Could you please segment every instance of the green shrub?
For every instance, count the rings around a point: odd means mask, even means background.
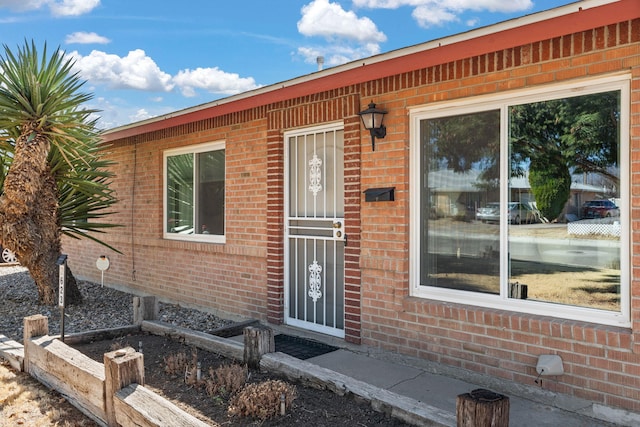
[[[571,176],[566,165],[552,162],[544,162],[544,164],[536,164],[532,163],[529,173],[529,181],[536,203],[536,205],[542,216],[546,218],[550,221],[557,219],[561,213],[570,195]]]

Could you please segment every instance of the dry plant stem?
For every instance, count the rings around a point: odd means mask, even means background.
[[[263,420],[275,417],[280,413],[281,404],[281,395],[285,396],[284,403],[286,408],[291,405],[297,394],[295,386],[280,380],[269,380],[264,382],[247,385],[238,393],[231,398],[229,405],[229,413],[233,415],[248,417]]]
[[[207,394],[211,397],[216,397],[220,396],[225,397],[232,396],[242,389],[246,382],[248,377],[248,370],[246,366],[235,364],[228,364],[215,369],[209,368],[209,378],[205,379],[205,387]]]

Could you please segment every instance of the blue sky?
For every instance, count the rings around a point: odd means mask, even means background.
[[[315,72],[318,68],[315,58],[324,56],[324,69],[357,59],[383,53],[571,3],[571,0],[246,0],[242,1],[188,0],[179,2],[163,0],[0,0],[0,41],[13,50],[26,41],[34,40],[40,50],[46,41],[49,49],[60,48],[75,59],[81,78],[87,82],[82,89],[95,95],[88,107],[101,110],[99,125],[103,128],[112,128]]]

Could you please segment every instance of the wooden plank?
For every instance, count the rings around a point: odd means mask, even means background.
[[[137,384],[132,384],[120,390],[115,394],[114,403],[117,423],[124,427],[139,427],[143,426],[164,427],[206,427],[210,425],[187,413],[172,403],[142,386]]]
[[[254,319],[241,322],[237,322],[230,325],[222,326],[218,328],[211,330],[207,332],[208,334],[226,338],[242,335],[245,328],[249,326],[257,326],[261,323],[257,320]]]
[[[15,341],[10,339],[4,335],[0,335],[0,357],[8,361],[12,368],[18,371],[23,371],[24,367],[24,349],[23,345]]]
[[[174,338],[183,339],[185,343],[196,346],[202,349],[215,352],[225,357],[242,362],[244,355],[244,345],[231,340],[200,332],[174,326],[163,322],[155,321],[144,321],[142,324],[142,330],[148,332],[158,335],[165,335]]]
[[[98,402],[98,398],[91,393],[87,393],[86,397],[81,391],[77,391],[72,387],[61,387],[61,382],[54,377],[50,376],[46,370],[42,370],[37,365],[32,367],[31,376],[46,386],[58,392],[75,407],[85,415],[101,425],[105,425],[106,415],[104,408],[104,403],[102,399]],[[102,383],[90,387],[96,387],[102,392]]]
[[[70,334],[65,334],[65,343],[70,344],[78,344],[91,342],[108,340],[132,334],[140,333],[140,325],[130,325],[128,326],[113,328],[108,328],[76,333]]]
[[[64,369],[69,369],[83,371],[95,377],[100,381],[104,381],[104,367],[102,363],[98,362],[81,352],[65,344],[55,337],[45,336],[30,340],[35,345],[41,347],[45,352],[52,353],[48,358],[42,361],[45,363],[51,365],[52,373],[59,373],[63,376],[67,376],[68,374],[59,370]],[[64,362],[64,366],[60,366],[60,362]],[[55,359],[50,361],[48,359]]]
[[[30,374],[35,378],[49,387],[58,391],[83,412],[87,414],[93,414],[101,420],[105,420],[104,365],[95,361],[77,350],[72,348],[52,337],[45,336],[32,340],[25,340],[25,352],[29,358]]]

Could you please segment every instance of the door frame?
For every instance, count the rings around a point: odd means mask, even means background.
[[[311,322],[290,317],[289,312],[290,308],[289,299],[291,290],[290,275],[290,224],[290,185],[291,173],[289,161],[290,157],[288,138],[297,136],[329,131],[342,130],[343,134],[342,148],[344,153],[345,142],[344,133],[344,121],[321,124],[283,132],[284,161],[283,176],[284,180],[283,185],[283,237],[284,250],[283,265],[284,280],[283,301],[283,319],[285,324],[341,338],[345,338],[346,306],[345,287],[346,270],[345,259],[343,259],[342,286],[342,298],[340,302],[342,306],[342,328],[330,327]],[[345,229],[345,212],[339,219],[342,221],[342,233]],[[343,194],[345,189],[345,178],[343,174],[342,180]],[[342,256],[346,259],[346,250]],[[343,168],[344,166],[344,155],[343,157]]]

